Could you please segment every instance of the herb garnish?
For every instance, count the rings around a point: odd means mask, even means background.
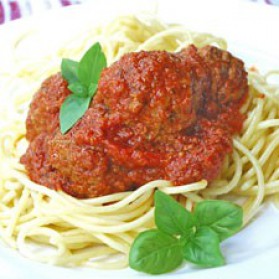
[[[106,58],[99,43],[95,43],[84,55],[80,61],[78,62],[68,59],[62,59],[61,68],[62,77],[68,81],[68,89],[73,93],[66,98],[61,107],[59,116],[61,133],[64,134],[73,127],[76,122],[82,117],[88,108],[92,99],[96,92],[100,76],[102,71],[107,65]]]
[[[200,202],[196,205],[193,214],[186,210],[183,206],[167,195],[158,190],[155,193],[155,222],[158,229],[154,229],[148,230],[139,234],[132,245],[129,256],[129,263],[130,267],[136,270],[151,274],[160,274],[172,271],[182,264],[184,259],[190,262],[203,267],[213,267],[223,265],[225,261],[220,248],[220,242],[240,230],[243,222],[243,211],[241,207],[230,202],[218,200],[209,200]]]

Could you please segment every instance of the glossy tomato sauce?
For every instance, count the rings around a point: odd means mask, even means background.
[[[67,83],[59,73],[47,79],[32,100],[26,124],[27,130],[27,138],[31,144],[21,160],[32,180],[53,189],[62,190],[75,197],[86,198],[135,189],[152,180],[163,179],[172,181],[174,185],[180,185],[205,179],[211,181],[219,175],[225,156],[232,151],[232,136],[240,132],[245,116],[238,111],[246,98],[248,89],[246,72],[242,61],[234,57],[230,53],[211,46],[198,49],[192,45],[178,53],[170,53],[163,51],[152,51],[126,54],[118,61],[103,71],[99,81],[97,93],[86,113],[67,134],[61,135],[59,127],[59,112],[61,105],[70,92],[67,88]]]

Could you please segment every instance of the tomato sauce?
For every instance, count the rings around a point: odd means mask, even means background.
[[[238,111],[246,99],[248,90],[247,75],[243,63],[228,52],[209,46],[199,49],[192,45],[178,53],[170,53],[163,51],[152,51],[126,54],[111,66],[103,70],[98,86],[98,90],[87,112],[67,134],[61,135],[59,128],[59,110],[64,100],[70,93],[67,87],[67,83],[58,73],[45,81],[31,103],[27,121],[27,138],[30,142],[27,152],[21,159],[31,179],[36,182],[56,190],[62,190],[76,197],[86,198],[135,189],[152,180],[163,179],[172,181],[174,185],[180,185],[205,179],[211,181],[217,177],[220,172],[225,156],[232,152],[232,137],[241,131],[245,116]]]

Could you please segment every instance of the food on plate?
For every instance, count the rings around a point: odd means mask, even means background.
[[[56,42],[58,48],[52,52],[26,53],[20,48],[29,42],[36,46],[36,34],[30,31],[17,35],[13,48],[13,57],[10,67],[0,68],[0,79],[5,97],[0,113],[5,122],[0,128],[0,236],[5,242],[26,257],[41,262],[69,266],[86,266],[105,269],[115,269],[130,266],[137,270],[156,274],[170,271],[179,266],[183,259],[202,266],[216,266],[224,263],[227,254],[222,255],[219,245],[221,241],[237,232],[251,221],[266,199],[278,204],[279,188],[278,87],[268,81],[277,71],[262,76],[255,68],[247,69],[236,53],[228,52],[225,40],[211,35],[190,31],[182,26],[162,23],[152,15],[119,17],[107,25],[89,28],[76,37]],[[150,249],[152,242],[160,249],[167,246],[156,263],[156,253],[150,253],[150,264],[142,264],[142,247]],[[209,239],[208,246],[200,240]],[[195,243],[202,244],[198,250]],[[209,218],[216,226],[208,223]],[[172,265],[166,265],[167,258]],[[172,245],[178,248],[173,252]],[[224,213],[226,222],[221,217]]]

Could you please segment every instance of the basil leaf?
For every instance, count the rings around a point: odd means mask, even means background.
[[[197,223],[198,227],[204,226],[208,226],[218,234],[221,241],[229,237],[241,229],[243,222],[243,211],[241,207],[237,205],[227,201],[213,200],[209,200],[198,203],[195,208],[194,213]]]
[[[78,82],[73,83],[69,84],[68,88],[71,92],[80,97],[87,97],[88,95],[88,91],[86,87],[82,84]]]
[[[79,63],[70,59],[62,59],[61,67],[61,71],[63,78],[67,80],[69,84],[72,83],[74,83],[78,81],[78,67]]]
[[[98,85],[94,83],[91,83],[89,86],[88,90],[88,94],[91,98],[92,97],[95,95]]]
[[[155,222],[157,227],[162,231],[168,234],[173,235],[181,235],[185,234],[191,230],[194,226],[194,219],[191,213],[185,209],[182,205],[175,201],[173,198],[158,190],[155,193]]]
[[[176,268],[182,263],[183,259],[182,249],[178,239],[175,238],[157,230],[150,230],[139,234],[132,245],[129,256],[129,263],[130,267],[136,270],[151,274],[160,274],[172,271]]]
[[[90,97],[86,97],[84,98],[76,95],[70,94],[65,100],[62,105],[60,109],[60,129],[62,134],[65,134],[69,129],[73,127],[76,122],[82,117],[88,108],[90,103],[91,99]]]
[[[107,65],[106,58],[103,52],[99,43],[96,43],[86,52],[79,63],[75,61],[68,59],[63,59],[61,65],[61,70],[63,78],[67,80],[69,85],[68,86],[69,90],[75,95],[68,96],[65,100],[60,109],[60,129],[62,134],[66,133],[84,114],[89,106],[90,102],[92,98],[95,94],[97,90],[98,82],[102,71]]]
[[[204,267],[213,267],[222,265],[225,263],[224,258],[221,252],[219,244],[219,237],[214,231],[207,227],[200,227],[197,231],[192,237],[188,239],[188,242],[184,245],[183,250],[183,254],[185,259],[190,262]]]
[[[100,43],[96,43],[86,52],[79,63],[78,70],[78,77],[80,82],[84,85],[88,87],[89,87],[91,83],[98,84],[98,81],[100,77],[100,75],[102,71],[107,65],[106,58],[103,52],[102,51]]]

